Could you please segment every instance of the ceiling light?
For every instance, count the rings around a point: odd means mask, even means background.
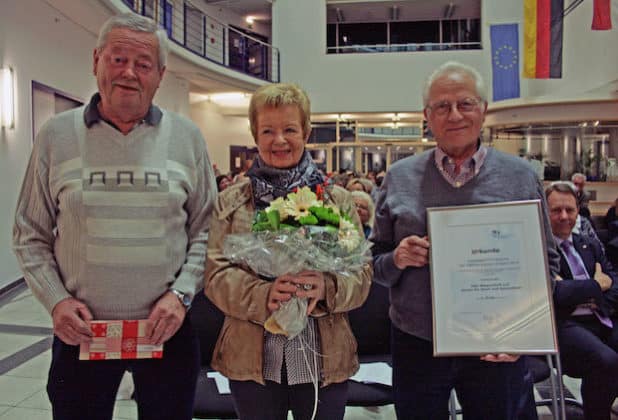
[[[600,121],[599,120],[595,120],[597,121],[594,121],[593,125],[596,127],[599,125]]]
[[[227,92],[225,93],[216,93],[208,95],[208,100],[218,105],[222,106],[237,107],[244,106],[248,106],[251,96],[251,95],[246,93],[240,92]]]

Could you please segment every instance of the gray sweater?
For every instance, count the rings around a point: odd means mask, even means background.
[[[107,123],[101,121],[87,128],[84,122],[84,106],[58,115],[45,124],[37,137],[25,176],[16,211],[13,239],[13,247],[27,283],[35,296],[50,312],[60,300],[72,296],[86,303],[96,319],[145,319],[156,300],[172,286],[192,296],[203,281],[209,218],[216,194],[216,186],[203,138],[197,127],[188,120],[166,111],[157,125],[142,123],[125,136]]]
[[[432,315],[429,265],[420,268],[410,267],[400,271],[394,264],[393,251],[402,239],[410,235],[427,236],[426,208],[536,199],[542,199],[543,205],[544,225],[551,273],[558,272],[558,255],[555,249],[547,212],[542,184],[529,164],[520,158],[508,155],[490,148],[483,164],[478,173],[470,181],[459,188],[452,187],[441,175],[434,162],[434,150],[400,160],[391,166],[378,193],[374,226],[370,240],[374,241],[374,281],[391,288],[391,298],[390,317],[397,328],[412,335],[431,340],[432,334]]]

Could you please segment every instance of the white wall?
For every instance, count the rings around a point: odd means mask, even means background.
[[[72,22],[49,6],[44,0],[2,0],[0,19],[0,66],[12,66],[15,75],[16,95],[16,119],[15,128],[1,130],[0,135],[0,208],[0,288],[22,276],[11,248],[12,229],[15,205],[31,149],[32,133],[31,82],[34,80],[87,101],[96,90],[96,82],[92,72],[92,53],[96,38],[95,34]],[[188,83],[167,73],[155,101],[167,108],[189,116]]]
[[[213,103],[207,101],[191,104],[191,119],[197,124],[206,140],[209,156],[213,164],[214,162],[223,174],[231,171],[229,163],[230,158],[229,147],[231,145],[253,147],[255,144],[250,132],[248,121],[248,117],[229,116],[223,115],[220,111],[218,106]]]
[[[421,85],[426,76],[437,66],[447,60],[455,60],[475,66],[491,86],[491,54],[489,38],[489,25],[496,23],[520,23],[520,53],[523,46],[523,7],[521,1],[507,0],[482,1],[483,50],[470,50],[455,52],[441,52],[435,51],[400,53],[350,54],[326,54],[326,15],[325,0],[290,0],[273,2],[273,45],[279,48],[281,53],[281,81],[297,82],[306,89],[312,100],[313,112],[396,111],[412,111],[421,109]],[[618,20],[614,19],[614,29],[610,31],[591,31],[592,1],[586,1],[565,18],[563,80],[521,80],[521,97],[535,96],[567,91],[580,92],[602,85],[617,78],[618,50],[615,46],[618,35]]]

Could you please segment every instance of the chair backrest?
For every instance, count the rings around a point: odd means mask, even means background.
[[[201,361],[201,366],[210,366],[211,359],[218,336],[223,324],[224,318],[224,314],[207,298],[201,289],[195,296],[191,307],[188,314],[192,325],[198,337],[200,343]]]
[[[389,293],[389,289],[381,285],[373,282],[367,299],[361,307],[348,312],[351,327],[358,343],[358,356],[369,356],[390,354],[390,335],[391,323],[388,312],[390,304]]]

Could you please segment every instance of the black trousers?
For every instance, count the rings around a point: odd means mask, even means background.
[[[454,388],[462,408],[464,419],[479,420],[513,420],[520,419],[523,412],[536,418],[536,410],[527,410],[522,404],[532,392],[532,382],[526,378],[527,369],[523,357],[513,363],[497,363],[481,361],[478,356],[464,357],[434,357],[431,342],[405,333],[393,326],[392,333],[393,382],[396,414],[399,420],[445,420],[449,418],[448,406],[451,390]]]
[[[602,325],[594,315],[588,316],[575,316],[559,322],[557,332],[561,359],[564,373],[570,376],[582,378],[581,391],[586,420],[609,420],[612,402],[618,394],[618,319],[613,319],[614,327],[610,329]]]
[[[267,380],[265,386],[253,381],[238,381],[230,380],[230,387],[236,411],[240,420],[287,420],[288,410],[291,410],[295,420],[310,420],[314,408],[315,392],[313,384],[304,384],[294,385],[280,384]],[[318,389],[318,402],[316,420],[343,420],[347,398],[348,381],[341,383],[335,383]]]
[[[139,420],[191,420],[197,379],[200,367],[199,344],[187,317],[184,323],[175,335],[164,344],[163,359],[83,361],[78,360],[79,347],[67,345],[55,336],[52,349],[52,361],[48,379],[47,392],[51,402],[54,420],[111,420],[118,386],[125,371],[131,370],[135,385],[135,397],[138,407]]]

